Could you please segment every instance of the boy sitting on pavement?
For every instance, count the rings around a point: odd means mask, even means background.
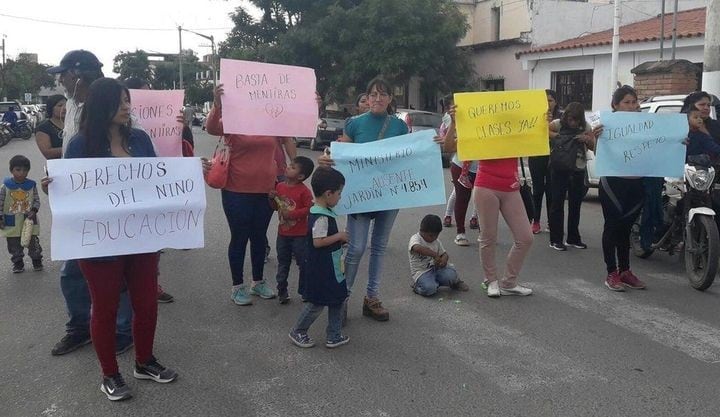
[[[469,287],[463,281],[459,279],[456,271],[452,265],[448,264],[449,257],[438,237],[443,228],[441,218],[431,214],[425,216],[421,222],[420,231],[411,237],[408,245],[411,276],[413,280],[413,288],[416,293],[423,296],[431,296],[436,293],[440,286],[447,286],[454,290],[463,291],[468,291]]]

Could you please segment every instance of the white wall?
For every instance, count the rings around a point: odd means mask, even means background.
[[[473,66],[477,76],[481,78],[485,78],[491,75],[497,76],[501,75],[504,79],[505,90],[512,90],[527,89],[529,81],[529,72],[523,69],[522,62],[515,58],[515,53],[524,50],[528,49],[529,45],[513,45],[505,47],[480,50],[473,52],[472,59]]]
[[[532,0],[532,9],[530,14],[532,22],[532,29],[531,38],[533,46],[546,45],[610,29],[613,25],[613,16],[614,6],[612,1],[594,2],[581,2],[557,0]],[[621,25],[632,23],[649,19],[660,14],[661,1],[635,0],[623,0],[621,4]],[[687,10],[706,6],[706,0],[683,0],[678,3],[678,11]],[[673,13],[673,0],[666,0],[666,13]],[[666,22],[671,21],[671,16],[666,16]]]
[[[528,69],[529,77],[529,89],[541,89],[552,88],[552,72],[593,69],[593,93],[592,110],[599,110],[609,109],[613,89],[610,85],[610,68],[611,64],[610,45],[605,47],[579,48],[521,57],[524,67]],[[634,85],[631,69],[645,62],[658,60],[658,51],[650,44],[627,44],[621,46],[618,64],[618,80],[621,84]],[[703,37],[693,39],[679,39],[676,51],[676,59],[685,59],[694,63],[703,61]]]

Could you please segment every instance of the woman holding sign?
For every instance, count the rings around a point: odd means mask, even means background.
[[[517,171],[518,163],[517,158],[500,159],[479,161],[478,169],[474,183],[474,194],[480,222],[480,255],[489,297],[508,296],[512,295],[525,296],[532,294],[532,289],[517,284],[517,279],[525,258],[532,244],[533,236],[524,204],[520,192],[520,184]],[[497,242],[498,218],[501,213],[510,229],[513,236],[514,243],[508,255],[504,279],[498,280],[495,252]],[[444,152],[457,152],[457,140],[455,118],[456,108],[454,104],[448,112],[451,117],[451,125],[445,137]]]
[[[236,305],[252,305],[252,295],[258,296],[264,299],[273,299],[276,295],[263,278],[267,239],[266,234],[273,212],[269,202],[269,192],[274,189],[277,173],[275,158],[276,150],[282,138],[267,136],[255,136],[224,133],[221,96],[225,93],[222,83],[215,88],[213,107],[207,118],[206,125],[207,132],[212,135],[223,136],[230,149],[227,183],[222,190],[222,204],[230,228],[231,238],[228,249],[228,255],[233,284],[231,298]],[[250,244],[250,252],[253,286],[249,289],[244,283],[244,262],[248,240]]]
[[[79,260],[79,266],[88,283],[92,305],[90,328],[93,344],[102,369],[103,379],[101,390],[112,401],[127,399],[133,395],[119,372],[115,349],[116,316],[122,287],[126,285],[133,308],[132,332],[135,345],[135,357],[134,376],[139,379],[147,379],[166,384],[178,378],[176,372],[159,364],[153,354],[153,348],[157,317],[156,297],[158,269],[158,253],[145,253]],[[148,135],[141,130],[132,128],[130,120],[131,109],[129,91],[119,81],[109,78],[100,78],[92,83],[81,114],[80,133],[73,138],[65,153],[65,158],[105,158],[156,157],[154,147]],[[51,179],[44,179],[42,183],[45,188]]]
[[[631,177],[600,177],[599,198],[601,203],[604,219],[602,238],[602,248],[608,274],[604,283],[609,290],[616,291],[624,291],[625,287],[639,289],[645,289],[645,284],[634,275],[630,269],[630,237],[631,229],[643,205],[643,178]],[[612,111],[640,112],[636,91],[631,86],[622,86],[615,91],[612,97]],[[602,125],[593,130],[596,137],[602,133]]]
[[[363,314],[379,321],[389,320],[389,311],[383,307],[379,298],[379,287],[383,261],[390,233],[399,210],[395,209],[368,213],[350,214],[347,219],[347,229],[350,239],[345,261],[345,275],[349,291],[353,284],[369,238],[370,242],[370,254],[367,291],[363,304]],[[345,128],[343,136],[338,140],[342,142],[365,143],[407,134],[408,128],[405,122],[387,113],[391,100],[391,86],[383,80],[376,78],[369,83],[367,93],[370,107],[368,112],[350,119]],[[335,165],[328,155],[322,155],[318,160],[318,165],[327,167]],[[373,225],[371,237],[369,231],[371,222]]]

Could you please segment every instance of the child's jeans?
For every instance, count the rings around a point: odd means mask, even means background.
[[[23,265],[24,253],[24,249],[21,243],[21,237],[7,237],[7,244],[8,250],[11,256],[11,260],[14,266],[18,264]],[[42,249],[40,245],[38,236],[34,235],[30,238],[30,243],[28,247],[28,255],[34,262],[38,262],[42,260]]]
[[[286,236],[278,235],[276,243],[278,265],[276,277],[277,287],[278,291],[286,291],[288,286],[288,277],[293,255],[295,256],[296,262],[299,268],[303,268],[303,261],[306,255],[307,237],[303,236]]]
[[[322,312],[325,306],[321,305],[317,305],[310,302],[306,302],[293,331],[301,333],[306,333],[310,327]],[[328,306],[328,324],[326,330],[327,341],[335,341],[339,339],[341,335],[342,321],[342,314],[341,314],[343,303],[336,305]]]
[[[442,268],[434,268],[424,273],[419,277],[414,286],[414,291],[418,294],[424,296],[431,296],[435,294],[440,286],[449,286],[457,282],[458,278],[457,273],[453,266],[449,265]]]

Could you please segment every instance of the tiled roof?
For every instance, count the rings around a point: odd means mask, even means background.
[[[612,28],[605,31],[594,33],[548,45],[540,46],[516,53],[516,57],[526,54],[537,53],[569,49],[607,45],[612,44]],[[620,43],[633,43],[659,41],[660,37],[660,16],[654,18],[626,25],[620,27]],[[706,8],[697,8],[677,13],[677,38],[703,37],[705,32]],[[664,22],[665,30],[665,39],[672,39],[672,23],[673,13],[666,13]]]

